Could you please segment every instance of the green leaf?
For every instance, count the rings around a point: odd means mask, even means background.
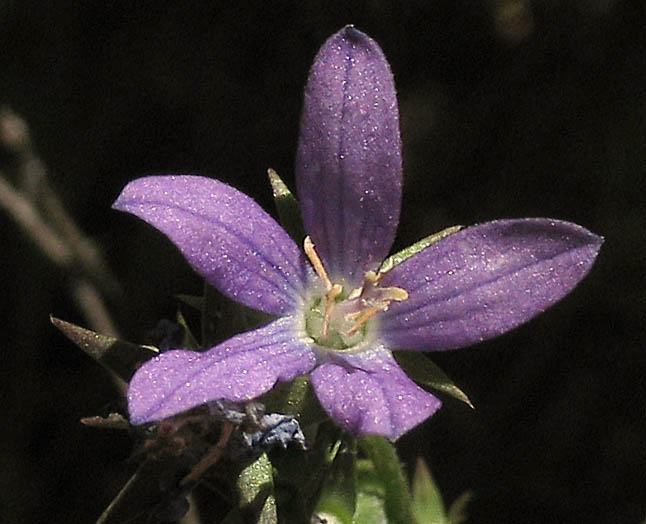
[[[236,485],[239,496],[239,510],[244,517],[244,522],[256,524],[277,524],[278,520],[274,493],[273,468],[265,453],[242,470],[237,479]]]
[[[124,380],[128,382],[140,364],[156,355],[159,351],[151,346],[139,345],[103,335],[56,318],[52,316],[50,319],[53,325],[80,348],[98,362]]]
[[[336,454],[316,507],[316,514],[328,522],[337,522],[341,524],[352,524],[356,506],[356,474],[355,470],[356,454],[355,444],[354,440],[351,445],[347,444]]]
[[[444,505],[440,492],[433,478],[429,469],[423,459],[418,458],[412,484],[413,502],[413,509],[417,518],[420,523],[435,524],[449,524]]]
[[[299,204],[297,200],[276,172],[276,171],[270,168],[268,174],[279,219],[281,225],[298,245],[302,244],[305,234],[301,219]]]
[[[452,226],[432,235],[426,237],[406,248],[388,257],[382,264],[379,270],[379,273],[385,273],[389,271],[393,268],[412,256],[420,252],[436,242],[462,229],[464,226]]]
[[[423,353],[412,351],[394,351],[393,354],[396,361],[409,376],[411,379],[420,384],[445,393],[465,403],[474,410],[474,407],[467,395],[435,364],[427,357]]]
[[[412,499],[403,469],[393,445],[383,437],[375,436],[366,436],[359,439],[359,447],[373,463],[376,472],[384,486],[384,508],[389,524],[414,524],[418,522],[413,512]]]
[[[448,513],[448,518],[449,524],[460,524],[467,521],[468,518],[466,508],[473,498],[474,495],[472,491],[466,491],[457,498],[452,504]]]

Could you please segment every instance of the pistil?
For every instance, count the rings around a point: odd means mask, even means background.
[[[326,295],[326,303],[322,331],[322,337],[326,339],[328,334],[332,313],[336,298],[343,290],[342,286],[338,284],[334,284],[331,288]]]
[[[347,296],[343,297],[343,302],[348,306],[341,308],[348,313],[335,316],[335,308],[339,298],[343,292],[342,285],[332,283],[310,237],[308,235],[304,241],[304,250],[316,273],[323,283],[326,289],[322,323],[315,329],[321,333],[313,334],[314,338],[324,345],[340,343],[335,341],[340,337],[353,337],[374,317],[379,313],[387,310],[392,301],[403,301],[408,299],[408,292],[404,289],[396,287],[379,287],[379,281],[382,275],[372,271],[366,272],[361,286],[352,290]],[[351,323],[349,330],[346,326]]]

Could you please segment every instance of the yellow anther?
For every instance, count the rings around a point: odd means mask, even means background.
[[[382,293],[380,299],[388,302],[393,301],[404,301],[408,299],[409,295],[405,289],[396,287],[392,287],[382,288],[380,290]]]
[[[315,250],[315,247],[310,237],[306,235],[304,242],[304,249],[305,253],[309,259],[315,271],[324,283],[327,292],[331,291],[333,286],[324,268],[321,260]]]

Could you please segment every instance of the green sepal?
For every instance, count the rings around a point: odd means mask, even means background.
[[[422,524],[417,521],[413,509],[413,503],[407,480],[393,444],[383,437],[377,436],[365,436],[358,440],[360,450],[372,461],[376,473],[381,480],[384,490],[384,508],[389,524]]]
[[[268,171],[268,175],[271,186],[280,224],[295,242],[299,245],[301,245],[305,236],[305,232],[302,223],[299,205],[297,200],[287,186],[276,172],[271,167]]]
[[[445,229],[437,233],[428,236],[420,240],[408,247],[388,257],[382,264],[378,272],[381,273],[386,273],[412,256],[422,251],[434,243],[448,236],[457,232],[463,228],[463,226],[457,225]]]
[[[448,520],[449,524],[461,524],[467,521],[468,517],[466,508],[473,498],[474,495],[472,491],[466,491],[458,496],[451,505],[448,512]]]
[[[182,342],[182,348],[192,350],[196,350],[200,349],[200,345],[197,339],[192,332],[187,323],[185,318],[182,313],[178,310],[176,319],[178,324],[182,326],[184,330],[184,334]]]
[[[428,467],[423,459],[419,458],[417,461],[415,472],[412,483],[413,509],[418,521],[429,524],[449,524],[441,494],[436,484]]]
[[[355,469],[356,459],[356,441],[352,438],[350,442],[346,442],[336,454],[317,504],[315,513],[327,522],[337,522],[341,524],[352,524],[356,508],[356,473]]]
[[[303,427],[326,420],[328,417],[322,408],[311,386],[308,376],[303,375],[296,378],[291,382],[279,382],[267,393],[259,399],[265,406],[265,411],[279,413],[293,416],[298,419],[299,423]]]
[[[199,311],[202,311],[204,304],[204,297],[200,296],[181,294],[175,294],[175,298],[187,305]]]
[[[244,523],[263,524],[277,524],[278,520],[275,495],[274,494],[273,467],[266,454],[262,454],[240,472],[236,481],[236,486],[239,497],[239,510],[244,519]]]
[[[216,289],[205,282],[202,315],[202,346],[206,348],[212,347],[237,334],[254,329],[265,323],[269,322],[273,317],[265,313],[252,309],[234,301],[222,294]]]
[[[116,338],[99,334],[95,332],[51,316],[50,319],[53,325],[81,349],[99,363],[125,381],[129,381],[132,376],[141,363],[150,359],[158,353],[157,347],[140,345],[120,340]]]
[[[413,351],[394,351],[393,355],[396,361],[408,375],[413,380],[419,384],[447,394],[463,402],[473,409],[475,409],[467,395],[435,364],[427,357],[421,353]]]

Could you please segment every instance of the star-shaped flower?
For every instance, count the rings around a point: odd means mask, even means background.
[[[138,369],[129,386],[128,399],[131,421],[136,424],[159,420],[215,400],[242,402],[262,395],[277,383],[308,373],[322,407],[343,428],[356,435],[377,434],[395,439],[435,413],[441,401],[411,381],[395,361],[390,349],[433,351],[459,348],[499,335],[527,321],[566,295],[589,271],[603,240],[578,225],[550,219],[515,219],[490,222],[463,229],[435,243],[390,269],[380,266],[391,248],[397,227],[401,200],[402,166],[397,103],[392,75],[378,44],[356,29],[347,26],[324,43],[315,60],[306,86],[295,174],[306,233],[303,251],[267,212],[250,198],[222,182],[198,176],[152,176],[130,182],[113,206],[136,215],[163,232],[176,244],[193,268],[222,293],[245,305],[279,317],[263,327],[236,336],[202,353],[173,349],[154,358]]]

